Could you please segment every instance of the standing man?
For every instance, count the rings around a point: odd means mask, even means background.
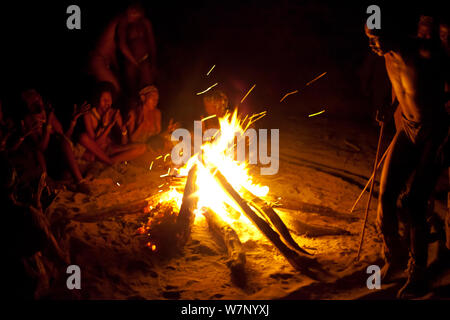
[[[119,71],[119,67],[116,53],[117,47],[116,41],[117,35],[117,26],[123,15],[121,15],[111,20],[97,41],[95,49],[90,53],[89,69],[95,78],[97,82],[109,82],[113,84],[115,91],[119,93],[121,91],[121,87],[119,83],[119,79],[118,75]]]
[[[144,10],[140,4],[137,2],[128,7],[126,11],[115,17],[107,26],[98,40],[95,48],[91,54],[89,66],[91,72],[98,82],[109,82],[113,84],[115,90],[118,94],[128,89],[127,96],[136,96],[140,89],[154,83],[156,70],[156,46],[152,26],[149,20],[146,18]],[[124,77],[120,76],[121,65],[122,59],[124,66]],[[120,85],[122,78],[125,85]]]
[[[448,117],[444,107],[444,87],[445,81],[439,59],[432,55],[423,55],[416,40],[395,38],[386,28],[370,30],[366,27],[366,34],[373,52],[385,58],[386,68],[398,106],[396,121],[397,131],[394,137],[382,171],[380,186],[377,223],[382,235],[385,264],[382,270],[382,277],[385,282],[402,267],[400,259],[402,255],[399,244],[397,210],[396,204],[401,191],[406,187],[408,181],[411,181],[404,202],[410,222],[410,243],[409,247],[410,257],[408,267],[408,280],[399,292],[397,297],[404,298],[425,294],[427,290],[426,272],[428,247],[426,218],[427,204],[441,170],[436,164],[437,153],[448,132]],[[380,120],[385,121],[383,115]]]
[[[118,25],[118,43],[120,51],[124,57],[125,77],[129,92],[129,96],[136,96],[141,89],[147,86],[154,84],[156,73],[156,48],[152,25],[146,16],[141,4],[137,3],[130,6],[127,10],[123,19],[121,19]]]

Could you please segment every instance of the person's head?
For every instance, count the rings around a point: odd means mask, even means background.
[[[436,25],[434,20],[433,17],[425,15],[421,15],[418,24],[417,33],[417,37],[422,39],[426,39],[429,40],[435,37],[436,33]]]
[[[41,95],[34,89],[29,89],[27,90],[22,92],[21,97],[22,95],[22,100],[24,101],[29,112],[34,114],[42,112],[44,109],[44,103]]]
[[[146,110],[150,111],[156,109],[159,99],[159,94],[158,90],[155,86],[151,85],[142,89],[139,93],[143,108]]]
[[[144,10],[142,6],[139,2],[135,2],[128,7],[126,11],[126,17],[128,22],[131,23],[135,22],[142,18],[145,15]]]
[[[112,105],[114,98],[114,94],[115,94],[113,85],[111,83],[107,82],[103,82],[99,84],[96,95],[96,105],[100,111],[107,111]]]
[[[228,106],[228,99],[226,95],[221,91],[220,90],[216,90],[214,91],[206,94],[203,99],[204,108],[207,115],[212,115],[223,116],[225,113]]]

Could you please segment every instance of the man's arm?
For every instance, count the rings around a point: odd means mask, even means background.
[[[37,135],[34,135],[36,141],[37,140],[38,142],[38,147],[41,151],[45,151],[47,149],[49,142],[50,137],[52,130],[52,126],[50,123],[46,123],[48,124],[43,128],[44,134],[42,140],[39,141],[39,139]]]
[[[64,136],[65,132],[64,134],[63,128],[61,124],[57,118],[54,114],[54,112],[52,111],[49,116],[48,124],[49,122],[56,133],[62,136]]]
[[[95,134],[92,122],[91,115],[89,114],[85,114],[84,117],[84,121],[86,132],[87,135],[93,140],[95,140]]]
[[[76,104],[74,106],[74,110],[72,115],[72,119],[70,123],[69,129],[66,131],[65,135],[69,138],[71,138],[79,117],[85,114],[90,111],[91,107],[87,102],[84,102],[78,110],[78,108]]]
[[[128,135],[129,135],[133,134],[136,128],[135,129],[136,119],[136,112],[133,110],[129,112],[128,119],[126,125],[128,133]]]
[[[115,110],[114,112],[113,118],[110,124],[95,138],[94,138],[96,142],[103,142],[105,138],[106,139],[110,132],[113,127],[114,127],[117,123],[122,130],[122,121],[119,110]]]
[[[119,127],[121,131],[121,144],[126,144],[128,141],[128,132],[127,127],[123,122],[123,120],[120,112],[117,109],[116,115],[115,113],[116,122]]]

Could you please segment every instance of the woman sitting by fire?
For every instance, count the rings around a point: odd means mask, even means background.
[[[136,143],[148,143],[150,148],[156,151],[164,148],[166,144],[166,140],[170,141],[170,139],[166,139],[173,130],[177,128],[178,124],[174,124],[171,118],[168,128],[165,132],[161,133],[162,127],[161,112],[157,107],[159,100],[159,94],[158,90],[155,86],[151,85],[144,88],[139,92],[140,98],[140,102],[128,113],[127,128],[129,135],[130,141]]]
[[[127,124],[127,129],[129,133],[130,141],[144,143],[148,141],[150,137],[157,135],[161,132],[161,112],[157,107],[159,99],[159,94],[158,89],[152,85],[144,88],[139,92],[141,103],[138,104],[129,112]]]

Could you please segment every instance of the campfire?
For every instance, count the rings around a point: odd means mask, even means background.
[[[248,161],[236,159],[236,147],[240,142],[245,144],[245,131],[256,121],[265,115],[265,112],[241,119],[236,109],[233,113],[228,113],[219,120],[220,128],[213,137],[202,145],[201,152],[191,157],[183,167],[169,171],[164,177],[169,180],[167,189],[160,192],[156,201],[149,206],[150,216],[147,223],[139,229],[140,233],[149,235],[147,246],[153,251],[163,248],[172,247],[182,248],[190,238],[192,225],[198,221],[205,219],[212,233],[221,239],[228,252],[228,265],[233,273],[243,273],[245,268],[245,253],[237,231],[245,236],[251,234],[253,241],[265,236],[294,268],[314,278],[323,275],[323,272],[309,252],[299,246],[292,237],[287,227],[272,207],[269,194],[269,187],[255,183],[250,173]]]

